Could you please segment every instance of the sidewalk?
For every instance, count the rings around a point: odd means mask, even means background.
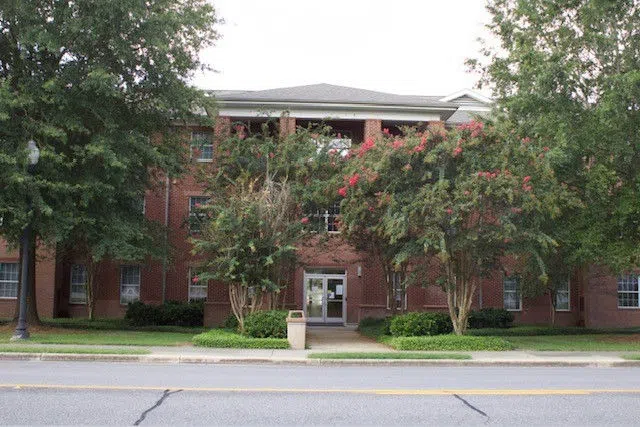
[[[619,356],[624,352],[554,352],[524,351],[484,352],[470,352],[458,351],[454,353],[471,355],[472,359],[468,360],[358,360],[307,359],[308,353],[323,353],[336,351],[333,349],[295,350],[266,350],[187,347],[134,347],[150,351],[150,354],[140,355],[118,354],[71,354],[49,353],[0,353],[0,360],[80,361],[128,362],[139,363],[162,363],[227,364],[231,363],[246,364],[287,364],[310,365],[421,366],[494,366],[603,367],[640,366],[640,361],[628,361]],[[59,347],[117,349],[129,349],[133,347],[118,346],[46,345],[30,344],[34,347]]]

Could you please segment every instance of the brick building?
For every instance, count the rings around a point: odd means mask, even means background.
[[[474,114],[486,114],[491,109],[491,99],[467,90],[447,96],[416,96],[398,95],[323,84],[259,91],[218,91],[210,93],[218,100],[219,108],[215,129],[188,128],[187,137],[207,142],[195,153],[193,168],[211,167],[217,139],[230,132],[233,122],[242,122],[248,126],[258,126],[269,118],[278,120],[280,133],[288,133],[311,122],[322,120],[333,128],[339,143],[355,145],[387,128],[396,133],[400,126],[435,123],[453,126],[469,121]],[[129,265],[114,261],[103,265],[100,270],[96,309],[97,317],[123,317],[128,302],[139,300],[157,304],[167,300],[205,299],[205,325],[217,325],[230,314],[227,289],[222,283],[194,284],[191,279],[199,262],[190,253],[188,221],[192,208],[206,200],[202,187],[191,173],[177,179],[164,179],[146,192],[144,207],[147,217],[168,226],[173,253],[171,261]],[[284,294],[287,307],[304,309],[311,321],[322,323],[356,323],[365,316],[384,316],[391,304],[402,305],[409,311],[446,310],[446,300],[443,292],[437,287],[409,287],[403,299],[388,300],[381,269],[366,253],[359,253],[344,242],[333,223],[340,206],[331,206],[316,214],[326,225],[329,237],[312,239],[300,249],[300,264]],[[614,277],[596,266],[569,277],[566,288],[557,295],[556,323],[560,325],[583,325],[595,327],[640,326],[639,276],[631,274]],[[85,316],[84,267],[73,260],[56,258],[54,251],[42,249],[38,253],[36,276],[38,310],[42,317]],[[547,323],[552,312],[548,295],[531,299],[523,298],[518,280],[496,273],[494,277],[484,280],[476,295],[475,307],[503,307],[514,312],[517,322],[526,324]],[[0,243],[0,317],[12,317],[16,305],[18,272],[17,255]]]

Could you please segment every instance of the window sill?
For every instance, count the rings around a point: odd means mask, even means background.
[[[212,163],[213,161],[213,159],[195,159],[196,163]]]
[[[522,308],[518,309],[505,309],[506,311],[513,312],[522,312]]]
[[[0,297],[0,300],[15,300],[18,298],[16,297]]]
[[[69,304],[72,305],[86,305],[87,303],[86,301],[82,302],[73,301],[69,301]]]
[[[559,312],[571,312],[571,309],[557,309],[554,311]]]
[[[622,307],[618,306],[617,308],[623,310],[640,310],[640,306],[636,306]]]

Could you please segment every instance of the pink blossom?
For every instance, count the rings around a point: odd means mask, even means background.
[[[370,212],[374,212],[375,209],[373,208],[375,207],[369,206],[368,209]]]
[[[523,183],[528,183],[530,181],[531,177],[532,176],[525,176],[523,179]]]
[[[478,171],[477,176],[479,177],[481,177],[485,174],[481,171]]]
[[[193,283],[198,283],[200,279],[199,278],[197,275],[193,277],[192,280]]]
[[[275,156],[276,155],[272,152],[269,153],[269,158],[274,158]]]
[[[346,187],[342,187],[338,190],[338,194],[343,197],[346,197],[347,193],[347,187],[345,186]]]
[[[199,203],[195,203],[194,206],[196,208],[201,208],[202,205]]]
[[[528,137],[526,137],[522,139],[522,143],[526,144],[530,142],[532,140]]]
[[[457,147],[453,152],[453,156],[456,157],[460,154],[462,153],[463,149],[461,147]]]
[[[490,176],[492,178],[496,178],[497,174],[495,173],[491,173]]]
[[[361,146],[358,152],[358,157],[361,157],[368,151],[375,147],[375,142],[372,138],[368,138]]]
[[[412,170],[412,168],[411,164],[407,163],[403,168],[403,170],[408,171]]]
[[[538,157],[541,159],[542,159],[546,156],[545,155],[544,153],[540,153]]]
[[[393,149],[396,150],[401,148],[405,146],[405,145],[404,141],[400,140],[395,140],[392,145]]]
[[[532,186],[525,184],[523,184],[522,189],[527,192],[528,192],[532,190]]]
[[[449,215],[453,214],[453,210],[451,208],[447,208],[446,211],[447,214]]]
[[[543,146],[543,151],[547,152],[551,149],[547,146],[545,146],[544,148]]]
[[[522,208],[516,207],[512,207],[511,210],[512,213],[516,214],[520,214],[522,212]]]
[[[413,151],[416,153],[424,151],[425,148],[424,145],[421,144],[414,147]]]
[[[383,134],[388,135],[390,134],[390,132],[388,128],[383,128]]]
[[[349,178],[349,186],[352,187],[356,186],[359,181],[360,177],[360,175],[359,173],[355,173],[354,175]]]
[[[466,190],[465,189],[464,194],[465,196],[469,196],[471,194],[470,191]]]
[[[309,223],[309,219],[308,217],[304,217],[299,221],[303,224],[307,224]]]

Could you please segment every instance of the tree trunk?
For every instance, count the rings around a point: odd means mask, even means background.
[[[474,281],[455,278],[453,286],[449,285],[446,290],[447,298],[447,303],[455,334],[458,335],[464,335],[467,329],[468,319],[471,310],[471,306],[475,292],[477,286]]]
[[[88,316],[90,321],[94,320],[95,313],[96,293],[95,279],[96,273],[96,267],[94,262],[90,260],[85,261],[86,271],[86,280],[85,284],[86,296],[86,300]]]
[[[555,301],[555,293],[550,290],[549,289],[550,307],[550,326],[555,326],[555,316],[556,312]]]
[[[229,285],[229,296],[231,305],[231,309],[234,315],[238,321],[238,327],[240,332],[243,333],[244,331],[244,308],[246,304],[248,291],[246,286],[242,286],[241,284],[234,283]]]

